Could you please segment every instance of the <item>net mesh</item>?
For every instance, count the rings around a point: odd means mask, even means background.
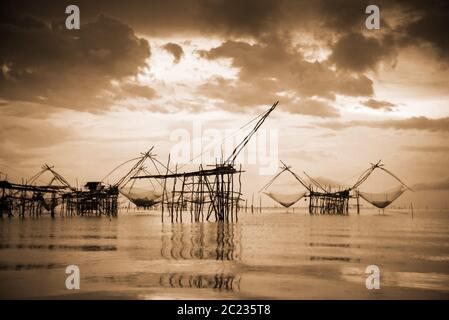
[[[142,189],[134,188],[123,188],[119,190],[124,196],[137,206],[149,207],[161,202],[162,198],[162,192],[154,190],[150,191]]]
[[[270,192],[264,192],[264,194],[265,194],[278,203],[287,208],[293,205],[299,201],[299,200],[305,196],[306,192],[301,193],[289,194],[282,194]]]
[[[362,198],[376,207],[382,209],[388,206],[389,205],[404,193],[407,189],[405,186],[401,185],[384,193],[371,193],[360,191],[359,192],[360,197],[362,197]]]
[[[291,170],[291,168],[281,161],[282,165],[279,172],[259,191],[266,190],[263,193],[279,204],[287,208],[293,205],[306,195],[307,191],[298,190],[298,187],[303,187],[310,191],[307,187],[304,181]],[[290,191],[289,193],[285,193],[286,189]],[[281,179],[285,180],[280,183],[279,180]],[[267,191],[269,187],[272,191]],[[277,186],[273,184],[276,181]],[[278,191],[273,191],[277,189]]]

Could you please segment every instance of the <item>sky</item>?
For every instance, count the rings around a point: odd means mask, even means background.
[[[245,195],[256,192],[274,175],[281,159],[300,175],[304,171],[319,180],[349,184],[373,162],[380,160],[415,191],[404,194],[397,202],[404,205],[414,202],[415,206],[446,207],[449,194],[449,70],[448,5],[446,1],[335,1],[265,0],[235,1],[214,0],[154,1],[6,1],[1,2],[0,37],[0,170],[10,181],[27,179],[40,170],[43,163],[50,164],[73,184],[102,179],[113,167],[155,146],[154,151],[163,163],[182,146],[192,159],[204,150],[195,148],[197,139],[220,141],[279,100],[277,107],[243,156]],[[80,8],[81,28],[67,31],[65,7],[72,3]],[[380,9],[380,30],[367,30],[365,7],[375,3]],[[366,190],[381,191],[397,185],[396,181],[381,176],[367,181]],[[213,153],[194,162],[215,163]]]

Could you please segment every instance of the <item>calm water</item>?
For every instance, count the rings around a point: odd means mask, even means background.
[[[361,215],[353,214],[347,217],[331,216],[310,216],[304,212],[267,211],[261,214],[241,213],[239,222],[234,224],[204,223],[162,224],[156,211],[129,213],[123,212],[117,219],[99,218],[49,218],[0,220],[0,298],[84,298],[191,299],[264,299],[268,298],[297,299],[354,299],[449,298],[449,212],[415,211],[413,221],[409,213],[392,212],[383,216],[374,211],[362,211]],[[81,290],[71,292],[65,288],[65,267],[72,264],[78,265],[81,272]],[[372,264],[379,266],[381,273],[381,290],[367,290],[365,286],[365,268]]]

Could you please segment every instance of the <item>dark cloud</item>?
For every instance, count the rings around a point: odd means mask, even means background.
[[[268,80],[262,80],[252,83],[251,82],[235,81],[218,77],[214,77],[198,88],[197,93],[201,95],[213,99],[208,102],[216,107],[230,111],[243,112],[253,107],[266,106],[269,102],[281,99],[273,88],[272,81]],[[286,98],[282,101],[290,101],[290,99]]]
[[[407,44],[428,44],[436,51],[439,56],[447,62],[449,58],[449,39],[447,36],[447,31],[449,28],[449,2],[442,0],[434,0],[430,1],[398,1],[394,4],[405,10],[410,17],[414,17],[408,21],[410,22],[401,26],[400,38]]]
[[[277,29],[277,25],[279,24],[281,1],[261,0],[249,0],[245,1],[225,0],[200,0],[201,7],[204,20],[212,29],[218,29],[230,34],[239,36],[244,35],[259,35],[267,30],[273,29]]]
[[[74,3],[80,7],[83,20],[92,21],[101,13],[106,13],[130,24],[139,32],[149,35],[166,36],[174,33],[181,34],[223,35],[240,37],[245,36],[257,36],[279,30],[294,30],[319,26],[326,29],[340,31],[355,27],[364,21],[367,1],[341,0],[281,0],[277,1],[265,0],[171,0],[158,1],[154,0],[129,0],[125,2],[121,0],[57,0],[42,0],[38,2],[29,0],[14,1],[10,0],[4,0],[1,4],[5,12],[27,12],[35,16],[40,16],[47,21],[62,19],[65,15],[65,7]]]
[[[38,16],[48,22],[56,20],[66,19],[65,8],[69,5],[78,5],[80,9],[82,23],[88,23],[96,20],[97,16],[103,14],[115,17],[121,21],[124,21],[135,29],[139,33],[144,33],[150,35],[170,35],[174,32],[179,33],[186,32],[189,34],[196,30],[200,30],[199,22],[201,7],[199,0],[167,0],[161,1],[149,0],[145,1],[139,0],[128,0],[125,2],[121,0],[97,0],[93,1],[89,0],[43,0],[39,1],[25,0],[18,1],[10,0],[5,0],[0,3],[1,8],[5,15],[11,15],[11,13],[27,13],[34,16]]]
[[[243,41],[228,40],[219,46],[207,51],[198,52],[205,58],[209,59],[232,58],[232,65],[240,70],[240,78],[245,81],[257,78],[280,78],[284,70],[292,67],[295,62],[303,60],[300,54],[296,52],[289,52],[289,45],[288,38],[282,35],[271,35],[254,44]],[[292,72],[288,72],[285,76],[289,76]]]
[[[332,53],[329,59],[332,62],[340,69],[358,72],[363,72],[375,69],[381,61],[390,61],[394,59],[395,55],[395,45],[392,37],[386,37],[382,39],[378,39],[373,37],[366,37],[360,33],[349,33],[340,38],[332,47]]]
[[[419,47],[427,45],[438,54],[440,58],[447,61],[449,45],[449,41],[445,32],[449,27],[449,3],[444,0],[431,0],[427,1],[411,0],[378,0],[375,4],[380,7],[381,17],[381,31],[366,31],[365,26],[366,14],[361,14],[369,4],[374,4],[368,1],[350,0],[337,0],[335,1],[319,1],[319,11],[313,11],[313,19],[322,19],[324,28],[320,33],[329,40],[337,39],[332,46],[332,60],[343,68],[360,71],[374,68],[381,62],[394,62],[397,52],[405,46],[411,45]]]
[[[363,101],[361,101],[361,103],[362,105],[372,109],[380,109],[386,111],[393,111],[396,106],[396,105],[390,102],[386,101],[371,99]]]
[[[179,45],[175,43],[168,43],[164,45],[163,44],[162,48],[169,52],[169,53],[173,55],[174,59],[174,63],[179,63],[180,60],[184,54],[183,48]]]
[[[7,100],[16,100],[41,103],[52,106],[91,111],[101,110],[109,107],[108,92],[113,89],[112,83],[136,75],[140,68],[145,66],[145,60],[150,56],[150,49],[146,40],[137,37],[131,28],[117,20],[101,14],[94,22],[83,24],[80,30],[73,31],[67,30],[59,23],[48,25],[37,19],[29,17],[22,17],[1,21],[0,36],[3,40],[0,49],[0,62],[2,69],[0,76],[0,98]]]
[[[434,132],[449,132],[449,117],[440,118],[436,119],[432,119],[422,116],[420,117],[414,117],[402,120],[369,121],[360,121],[338,122],[325,122],[317,124],[317,126],[334,130],[340,130],[348,128],[357,127],[365,127],[390,129],[403,130],[420,130]]]
[[[449,190],[449,178],[447,178],[442,180],[433,182],[425,183],[419,183],[412,186],[412,189],[418,191],[438,190]]]
[[[365,0],[336,0],[330,1],[322,0],[320,1],[311,1],[315,2],[318,9],[317,15],[321,17],[322,25],[326,26],[327,28],[335,30],[340,33],[352,32],[355,30],[360,30],[365,24],[365,20],[367,16],[365,12],[366,7],[371,3]]]
[[[215,34],[235,36],[258,36],[280,30],[299,31],[311,31],[318,37],[336,36],[365,31],[366,7],[373,3],[367,0],[281,0],[277,1],[265,0],[175,0],[155,1],[129,0],[125,2],[118,0],[76,0],[42,0],[38,2],[30,0],[4,0],[1,5],[3,11],[9,15],[13,12],[29,13],[30,15],[39,16],[48,21],[65,18],[65,7],[71,4],[77,4],[81,9],[83,20],[92,21],[101,13],[106,13],[128,23],[140,33],[162,36],[176,34]],[[446,0],[379,0],[375,3],[380,7],[382,23],[381,24],[382,32],[398,35],[412,42],[424,41],[446,53],[448,41],[444,34],[447,29],[449,6]],[[400,20],[400,25],[396,28],[390,27],[390,20]]]
[[[207,59],[229,58],[240,72],[237,81],[226,81],[228,88],[219,88],[223,83],[214,79],[197,90],[207,97],[217,99],[215,105],[237,110],[240,102],[242,108],[260,104],[261,97],[288,97],[284,103],[291,110],[299,110],[291,102],[317,98],[332,101],[338,95],[361,97],[370,97],[374,94],[373,82],[366,74],[381,64],[395,62],[398,51],[405,45],[428,44],[443,57],[447,57],[447,5],[442,1],[378,1],[382,19],[381,30],[369,32],[365,29],[366,7],[371,2],[355,0],[253,0],[241,1],[237,0],[129,1],[110,0],[12,1],[6,0],[0,5],[2,12],[8,12],[1,20],[0,36],[5,40],[0,49],[0,60],[2,68],[0,75],[0,98],[8,100],[22,100],[38,104],[98,112],[112,105],[116,98],[122,99],[126,92],[149,99],[156,96],[150,88],[122,87],[115,82],[129,82],[127,78],[135,76],[150,54],[149,44],[137,35],[177,37],[197,35],[218,37],[225,40],[223,44],[200,54]],[[329,50],[330,56],[325,60],[313,61],[303,56],[304,44],[295,43],[305,35],[311,36],[319,43],[319,47]],[[78,4],[81,10],[82,27],[80,31],[68,31],[61,27],[65,17],[65,7],[70,4]],[[170,42],[163,47],[172,54],[176,64],[182,58],[183,50],[179,45]],[[373,100],[368,100],[367,107],[387,109],[394,106],[380,106]],[[392,20],[399,25],[394,28],[390,27]],[[225,96],[220,89],[235,96]]]
[[[441,58],[448,60],[449,48],[449,40],[446,32],[449,30],[449,16],[446,10],[446,14],[437,14],[425,16],[417,21],[410,24],[407,28],[407,30],[410,41],[422,41],[431,44],[432,46],[437,52]]]
[[[334,70],[325,62],[307,62],[298,48],[291,46],[289,34],[278,34],[262,37],[258,43],[251,44],[247,42],[229,40],[217,47],[207,51],[198,51],[203,58],[212,60],[226,58],[232,60],[232,66],[239,70],[238,79],[234,81],[222,79],[218,81],[210,81],[201,88],[200,92],[204,95],[234,103],[240,103],[244,108],[260,103],[261,98],[283,96],[284,104],[302,99],[317,97],[333,100],[337,94],[352,96],[371,96],[373,92],[373,82],[363,74],[357,74]],[[312,102],[315,100],[301,100],[305,102],[302,110],[307,110],[307,114],[313,114],[321,116],[334,116],[338,113],[331,107],[323,102]],[[300,113],[300,105],[292,105],[288,110]],[[289,92],[291,95],[282,95],[282,92]]]

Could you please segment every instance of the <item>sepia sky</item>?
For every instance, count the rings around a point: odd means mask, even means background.
[[[32,176],[44,162],[51,164],[72,183],[100,179],[115,166],[154,145],[157,154],[164,162],[173,144],[169,134],[181,127],[191,132],[195,120],[205,129],[229,130],[238,128],[278,100],[280,104],[262,128],[278,131],[279,157],[299,173],[306,170],[310,175],[346,183],[378,159],[416,190],[401,197],[404,204],[412,200],[423,206],[446,207],[449,194],[449,39],[447,35],[449,7],[447,1],[361,1],[335,0],[331,1],[267,0],[235,1],[215,0],[149,1],[5,1],[1,2],[0,37],[0,169],[11,180]],[[269,179],[270,175],[260,175],[257,164],[246,165],[245,193],[257,192]],[[65,6],[78,4],[81,14],[81,30],[65,30]],[[381,30],[367,30],[365,9],[368,4],[377,4],[381,11]]]

